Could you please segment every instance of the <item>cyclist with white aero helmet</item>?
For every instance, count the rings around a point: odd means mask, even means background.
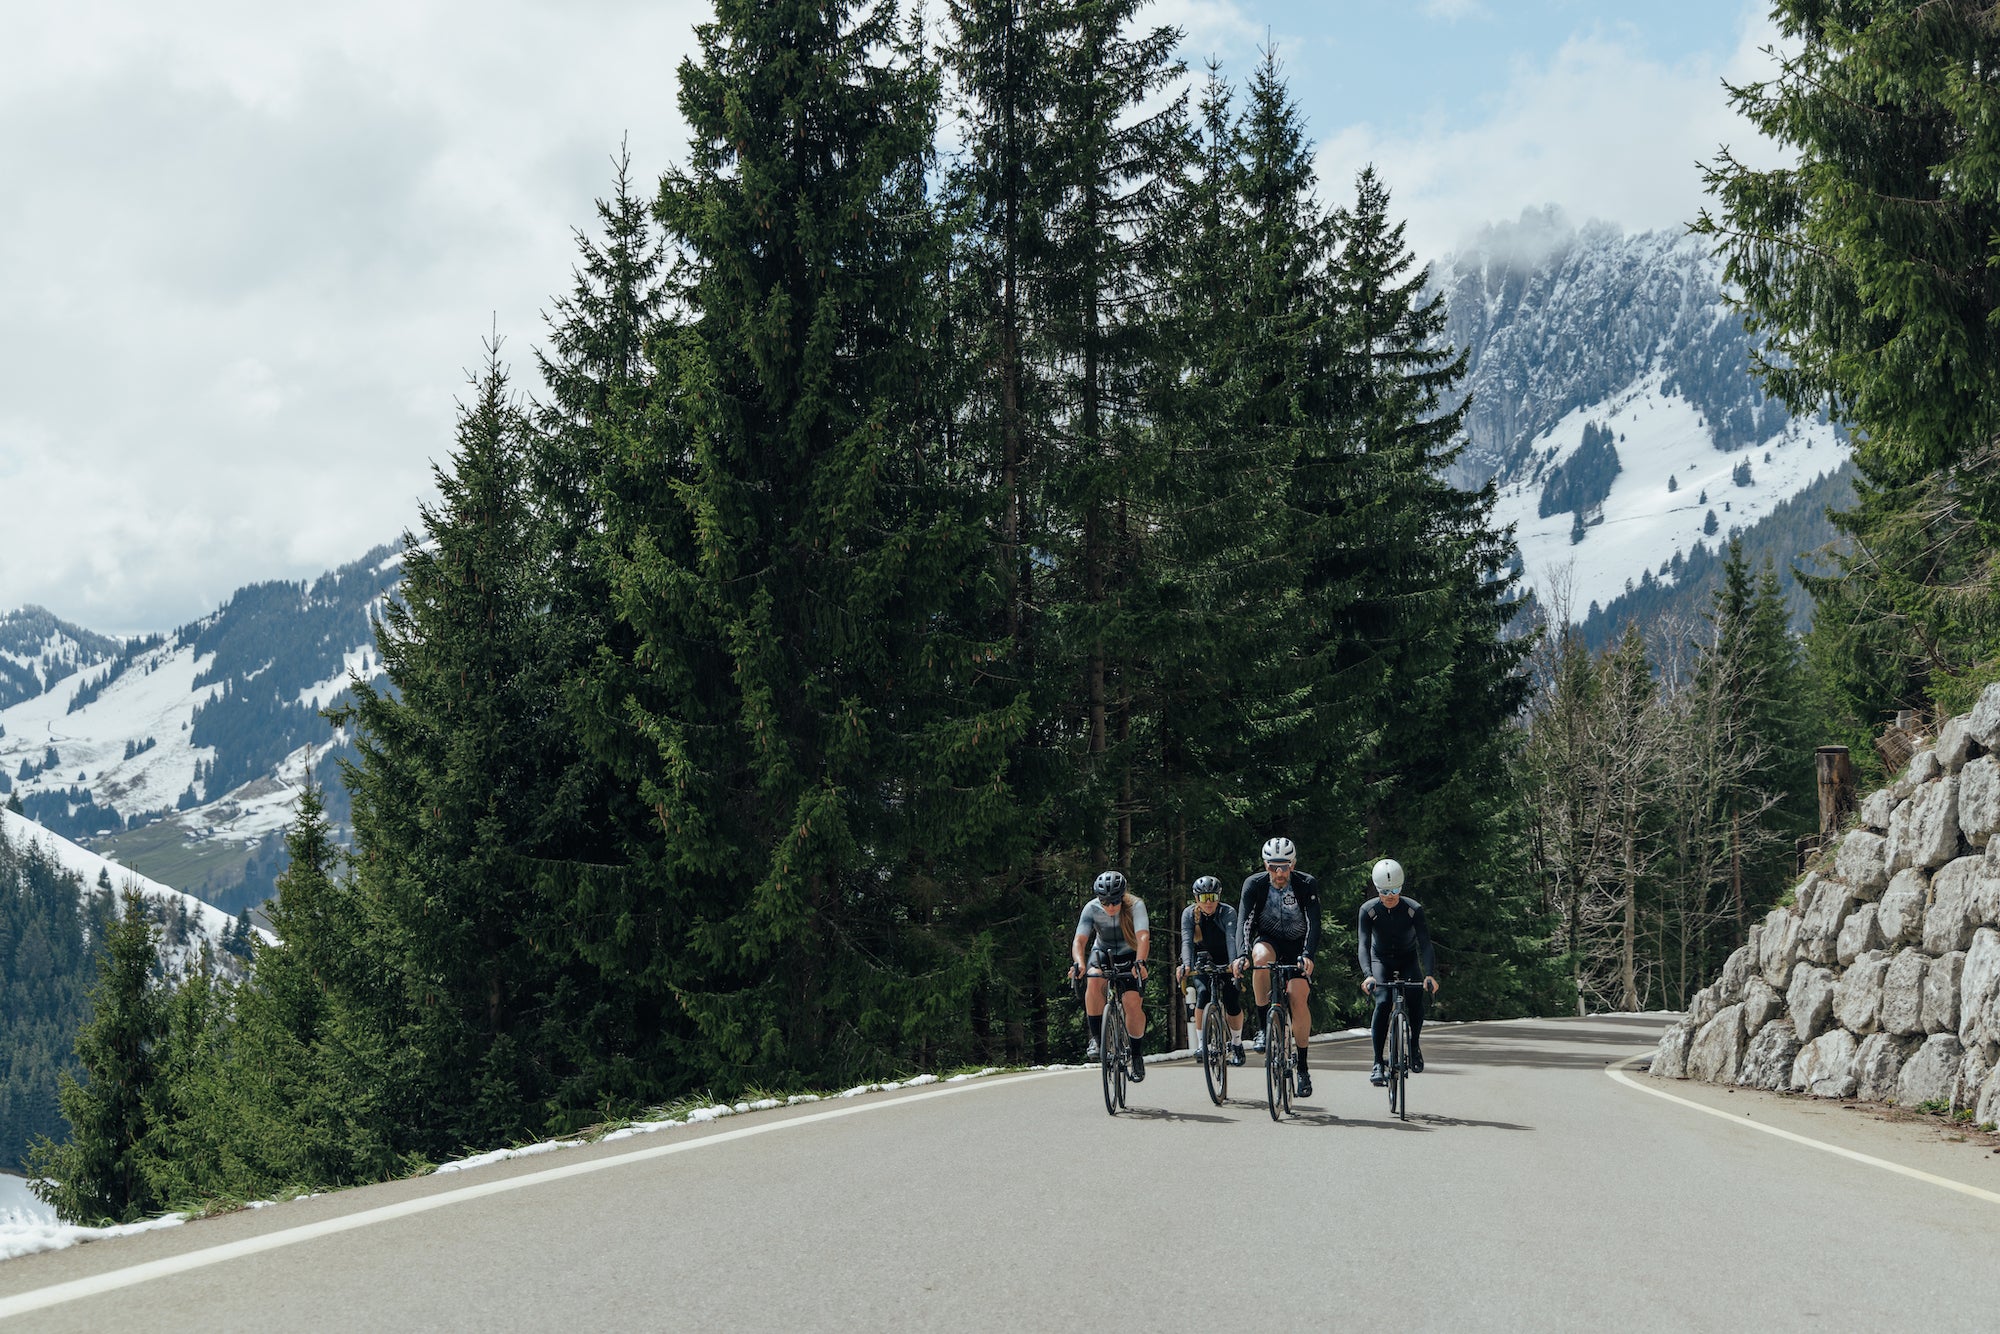
[[[1266,869],[1244,880],[1238,915],[1238,957],[1233,968],[1239,975],[1246,965],[1256,965],[1252,980],[1256,1004],[1260,1010],[1270,1003],[1270,964],[1297,965],[1304,975],[1290,979],[1287,989],[1297,1060],[1296,1094],[1303,1099],[1313,1092],[1307,1063],[1310,1036],[1309,983],[1314,967],[1312,956],[1320,937],[1320,907],[1315,878],[1295,869],[1296,847],[1290,839],[1280,836],[1266,841],[1261,852]],[[1266,1039],[1261,1032],[1254,1045],[1264,1051]]]
[[[1402,894],[1404,871],[1400,864],[1390,858],[1376,862],[1372,877],[1376,896],[1368,899],[1360,909],[1357,931],[1359,963],[1363,974],[1362,988],[1375,1001],[1371,1026],[1374,1060],[1369,1082],[1380,1087],[1387,1081],[1382,1056],[1391,1016],[1393,989],[1386,984],[1398,974],[1407,983],[1422,977],[1424,986],[1406,988],[1406,1005],[1410,1028],[1410,1072],[1419,1074],[1425,1069],[1419,1043],[1428,994],[1437,992],[1434,956],[1427,920],[1421,904]]]

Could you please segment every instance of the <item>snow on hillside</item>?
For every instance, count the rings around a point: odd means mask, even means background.
[[[1746,527],[1814,481],[1839,467],[1851,451],[1827,421],[1792,418],[1772,437],[1748,449],[1724,452],[1714,446],[1711,427],[1695,404],[1662,388],[1667,372],[1655,371],[1610,398],[1574,409],[1529,442],[1538,462],[1501,484],[1495,522],[1515,525],[1525,582],[1546,598],[1557,584],[1567,581],[1570,619],[1577,621],[1648,575],[1672,583],[1671,566],[1663,577],[1660,567],[1703,541],[1713,548],[1735,528]],[[1574,514],[1566,509],[1541,518],[1537,512],[1547,472],[1577,451],[1589,422],[1612,430],[1621,470],[1580,541],[1572,543]],[[1747,462],[1751,484],[1735,485],[1732,472]],[[1709,512],[1716,514],[1716,534],[1703,533]]]
[[[152,880],[84,848],[1,806],[0,830],[15,847],[35,847],[52,862],[81,879],[87,890],[95,889],[103,876],[118,893],[131,888],[169,912],[186,914],[189,929],[186,940],[176,945],[162,939],[159,952],[170,976],[182,976],[199,961],[204,943],[209,946],[218,960],[224,957],[224,943],[238,919],[194,897]],[[276,941],[270,933],[256,928],[267,941]]]

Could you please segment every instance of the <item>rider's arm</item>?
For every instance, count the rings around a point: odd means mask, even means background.
[[[1192,968],[1194,964],[1196,927],[1198,909],[1191,902],[1183,911],[1180,924],[1181,962],[1183,967]]]
[[[1300,904],[1305,917],[1306,931],[1302,953],[1302,957],[1309,959],[1315,954],[1321,933],[1320,906],[1315,882],[1309,893],[1300,895]]]
[[[1236,954],[1240,958],[1248,958],[1251,953],[1257,911],[1261,898],[1255,887],[1256,877],[1252,876],[1245,880],[1240,899]]]
[[[1374,900],[1370,900],[1362,904],[1359,912],[1357,924],[1357,957],[1359,966],[1364,978],[1373,977],[1373,927],[1372,916],[1369,910]]]
[[[1142,965],[1148,962],[1150,947],[1150,930],[1141,929],[1136,932],[1137,946],[1137,962]]]
[[[1218,926],[1225,941],[1233,945],[1237,939],[1237,913],[1233,906],[1225,904],[1218,904],[1217,915]],[[1227,966],[1230,960],[1213,961],[1220,966]]]
[[[1086,931],[1080,931],[1073,937],[1072,948],[1072,957],[1074,965],[1080,971],[1087,969],[1086,956],[1087,944],[1090,933]]]
[[[1415,927],[1419,956],[1424,977],[1428,978],[1435,975],[1434,951],[1428,927],[1427,916],[1420,904],[1415,911]]]

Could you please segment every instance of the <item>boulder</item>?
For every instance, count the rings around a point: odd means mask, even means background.
[[[2000,989],[2000,929],[1988,927],[1977,931],[1965,958],[1960,979],[1958,1036],[1966,1047],[2000,1041]]]
[[[1731,1005],[1724,1008],[1697,1033],[1687,1055],[1687,1077],[1717,1084],[1733,1082],[1740,1067],[1746,1043],[1741,1005]]]
[[[1984,1048],[1975,1047],[1965,1051],[1952,1094],[1952,1110],[1976,1108],[1981,1088],[1992,1073],[1994,1065]]]
[[[1980,1088],[1976,1099],[1973,1104],[1975,1111],[1974,1120],[1976,1124],[1983,1126],[2000,1124],[2000,1067],[1996,1067],[1988,1076]]]
[[[1926,911],[1923,934],[1923,947],[1928,954],[1940,955],[1967,948],[1973,932],[1981,923],[1975,916],[1984,887],[1985,871],[1982,857],[1964,857],[1953,860],[1936,873],[1931,883],[1931,901]]]
[[[1782,992],[1788,985],[1797,957],[1802,916],[1792,909],[1782,907],[1773,910],[1766,918],[1759,939],[1759,967],[1765,981]]]
[[[1800,958],[1819,964],[1833,964],[1836,960],[1840,928],[1860,899],[1852,888],[1843,881],[1820,878],[1812,891],[1812,901],[1804,916],[1799,933]],[[1849,840],[1858,836],[1850,833]]]
[[[1696,1033],[1693,1028],[1678,1024],[1665,1031],[1660,1039],[1649,1073],[1662,1078],[1685,1078],[1688,1052]]]
[[[1722,1006],[1732,1005],[1743,999],[1747,985],[1758,969],[1757,951],[1754,945],[1747,944],[1739,947],[1728,956],[1717,984],[1717,997]]]
[[[1855,1060],[1856,1096],[1868,1101],[1892,1101],[1897,1097],[1898,1082],[1902,1069],[1919,1044],[1918,1039],[1883,1033],[1876,1033],[1862,1040]]]
[[[1878,1025],[1883,984],[1890,961],[1886,955],[1876,952],[1858,957],[1835,985],[1833,1003],[1834,1019],[1844,1028],[1858,1036],[1872,1033]]]
[[[1909,866],[1940,867],[1956,855],[1959,838],[1957,810],[1958,800],[1958,779],[1947,776],[1924,784],[1909,801],[1898,807],[1892,816],[1886,847],[1886,868],[1889,875]]]
[[[1946,773],[1958,773],[1971,757],[1977,743],[1972,739],[1965,716],[1961,715],[1947,720],[1939,730],[1935,753],[1940,764]]]
[[[1897,800],[1893,792],[1888,789],[1881,789],[1872,794],[1859,806],[1859,822],[1866,828],[1886,835]]]
[[[1967,730],[1971,737],[1987,750],[2000,749],[2000,681],[1985,687],[1970,713],[1966,717]]]
[[[1959,775],[1958,800],[1958,819],[1962,836],[1975,847],[1988,847],[1995,833],[2000,831],[2000,758],[1989,754],[1969,762]]]
[[[1854,1096],[1857,1084],[1855,1069],[1859,1047],[1853,1035],[1836,1028],[1803,1046],[1795,1063],[1790,1082],[1792,1087],[1816,1096],[1842,1098]]]
[[[1956,1092],[1965,1051],[1954,1034],[1939,1033],[1929,1036],[1903,1065],[1897,1078],[1895,1099],[1901,1106],[1914,1107],[1927,1103],[1937,1103],[1949,1110]]]
[[[1836,954],[1839,964],[1849,965],[1862,954],[1883,948],[1883,942],[1875,904],[1861,903],[1850,913],[1841,926],[1836,943]]]
[[[1894,956],[1884,976],[1878,1022],[1883,1031],[1897,1035],[1918,1035],[1924,1033],[1923,1004],[1927,975],[1932,965],[1931,958],[1915,948],[1907,948]]]
[[[1737,1079],[1738,1085],[1779,1092],[1790,1087],[1793,1070],[1802,1047],[1789,1021],[1779,1019],[1764,1026],[1749,1043]]]
[[[1921,1014],[1922,1029],[1928,1033],[1957,1032],[1959,1025],[1960,986],[1966,955],[1964,951],[1955,951],[1931,961],[1924,978]]]
[[[1712,1019],[1721,1007],[1717,997],[1717,987],[1713,984],[1697,992],[1689,1002],[1684,1020],[1691,1028],[1698,1029]]]
[[[1929,872],[1919,868],[1907,868],[1892,877],[1877,906],[1878,928],[1883,939],[1883,948],[1892,949],[1921,940],[1930,884]]]
[[[1753,977],[1746,987],[1742,1004],[1746,1036],[1754,1036],[1785,1012],[1785,998],[1760,975]]]
[[[1927,749],[1914,754],[1906,770],[1906,778],[1913,784],[1920,785],[1936,781],[1944,772],[1944,767],[1934,749]]]
[[[1801,1042],[1810,1042],[1826,1030],[1831,1020],[1836,979],[1831,969],[1803,962],[1794,971],[1787,993],[1787,1014]]]
[[[1887,884],[1886,854],[1887,838],[1863,830],[1851,830],[1841,840],[1835,859],[1835,867],[1838,878],[1863,896],[1871,899]],[[1900,806],[1892,819],[1892,826],[1903,810]]]

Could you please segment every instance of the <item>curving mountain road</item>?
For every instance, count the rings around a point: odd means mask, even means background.
[[[202,1329],[658,1330],[703,1327],[1070,1329],[1111,1322],[1180,1328],[1252,1320],[1403,1329],[1995,1328],[2000,1322],[2000,1194],[1966,1194],[1756,1131],[1741,1114],[1809,1136],[1859,1135],[1865,1152],[2000,1192],[2000,1157],[1770,1097],[1672,1086],[1672,1093],[1721,1107],[1736,1124],[1607,1078],[1606,1066],[1650,1047],[1660,1019],[1513,1021],[1437,1029],[1426,1037],[1430,1070],[1412,1083],[1413,1120],[1395,1122],[1365,1078],[1366,1044],[1340,1040],[1315,1048],[1316,1095],[1288,1125],[1269,1121],[1256,1065],[1241,1070],[1240,1102],[1212,1107],[1195,1066],[1156,1065],[1117,1121],[1104,1115],[1095,1072],[1034,1073],[774,1112],[454,1174],[361,1189],[0,1264],[0,1320],[9,1330]]]

